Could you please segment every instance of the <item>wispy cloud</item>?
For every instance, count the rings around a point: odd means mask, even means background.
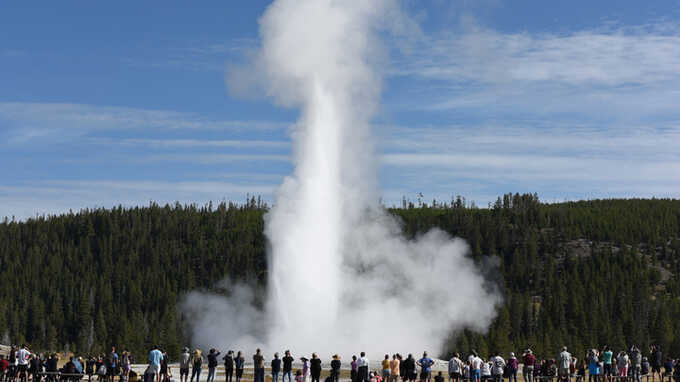
[[[290,147],[290,141],[270,140],[248,140],[194,139],[158,139],[128,138],[116,140],[108,138],[92,138],[89,142],[97,143],[116,144],[136,146],[149,146],[161,148],[237,148],[271,148],[286,149]]]
[[[18,143],[25,142],[37,137],[45,137],[69,139],[74,136],[80,136],[89,131],[98,130],[128,130],[132,129],[157,130],[214,130],[218,131],[251,130],[278,130],[288,127],[290,123],[267,121],[245,121],[212,119],[193,113],[187,113],[164,110],[154,110],[134,108],[101,106],[82,104],[58,103],[35,103],[5,102],[0,104],[0,123],[6,126],[4,130],[8,143]]]
[[[502,33],[488,29],[468,28],[462,33],[426,37],[414,53],[399,57],[392,69],[392,75],[417,78],[436,88],[425,106],[422,102],[417,106],[436,110],[477,108],[497,112],[529,112],[534,115],[562,112],[593,115],[605,113],[610,117],[619,114],[629,116],[647,116],[662,112],[679,113],[674,100],[680,96],[680,28],[677,24],[662,23],[632,27],[610,27],[559,34]]]
[[[203,72],[223,72],[230,62],[241,60],[255,49],[259,43],[257,39],[253,38],[243,37],[239,38],[233,38],[226,41],[189,41],[181,42],[158,55],[147,57],[121,57],[123,64],[133,67],[142,68],[173,68],[181,70],[191,70]]]

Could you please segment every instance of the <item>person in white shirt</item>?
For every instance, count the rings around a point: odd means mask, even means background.
[[[475,382],[479,382],[481,375],[481,369],[483,362],[481,358],[480,359],[474,349],[471,354],[468,358],[468,361],[470,365],[470,381]]]
[[[489,381],[491,378],[491,369],[490,364],[491,366],[491,361],[487,362],[482,361],[480,370],[481,380],[484,381]]]
[[[559,353],[557,362],[558,364],[558,377],[560,381],[570,382],[571,378],[570,377],[570,368],[572,360],[571,354],[567,351],[567,347],[564,346],[561,353]]]
[[[365,352],[361,352],[359,360],[357,361],[358,373],[358,378],[359,382],[369,381],[369,375],[368,371],[369,367],[369,361],[366,357]]]
[[[24,380],[28,380],[28,369],[29,361],[31,356],[31,352],[27,349],[26,345],[22,345],[20,349],[15,354],[17,366],[17,376],[20,381],[23,375]]]
[[[492,373],[494,381],[501,382],[503,378],[504,369],[506,365],[505,360],[501,357],[499,353],[495,353],[497,354],[491,359],[492,363]]]
[[[454,382],[460,382],[463,366],[462,362],[459,358],[459,354],[455,353],[453,357],[449,361],[448,365],[449,377],[449,381]]]

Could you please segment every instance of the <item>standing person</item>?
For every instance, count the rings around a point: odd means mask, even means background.
[[[577,371],[576,382],[585,382],[585,378],[586,372],[587,363],[585,359],[579,359],[577,367]]]
[[[634,345],[630,348],[630,355],[631,375],[634,382],[641,382],[642,355],[639,349]]]
[[[358,380],[358,363],[356,355],[352,355],[352,360],[350,363],[350,376],[351,382],[357,382]]]
[[[9,363],[5,357],[4,355],[0,355],[0,381],[5,381],[6,374],[9,367]]]
[[[427,352],[423,352],[423,357],[416,363],[421,367],[421,371],[420,380],[423,382],[430,382],[431,378],[431,368],[434,362],[430,357],[429,359]]]
[[[522,356],[523,362],[523,376],[524,382],[533,382],[533,373],[535,365],[536,360],[531,349],[526,349]]]
[[[658,345],[653,345],[650,349],[651,356],[652,380],[655,381],[655,375],[659,374],[658,375],[661,382],[663,381],[663,377],[661,373],[661,370],[663,362],[663,356],[661,351],[661,347]]]
[[[389,382],[390,378],[391,370],[389,356],[389,354],[385,354],[385,356],[382,362],[381,361],[382,373],[382,377],[384,382]]]
[[[398,354],[394,354],[391,361],[390,362],[390,370],[391,368],[390,381],[388,382],[398,382],[399,377],[400,375],[400,371],[401,363],[398,357]]]
[[[470,376],[469,377],[471,382],[479,382],[481,377],[481,368],[483,363],[484,363],[482,359],[478,356],[476,351],[472,349],[472,351],[468,358],[470,373],[469,371]]]
[[[35,382],[38,382],[40,379],[40,375],[39,375],[42,371],[42,365],[38,354],[33,354],[29,362],[29,371],[31,376],[31,380]],[[81,375],[82,373],[82,365],[81,367]]]
[[[202,366],[203,358],[200,349],[195,349],[192,355],[192,375],[190,381],[193,382],[195,377],[196,378],[196,382],[200,382],[200,375]]]
[[[149,369],[150,373],[155,377],[154,382],[160,382],[161,363],[163,356],[162,352],[159,350],[159,346],[155,345],[152,349],[149,354]]]
[[[281,360],[279,357],[279,355],[277,351],[275,354],[274,352],[274,357],[271,362],[271,366],[272,380],[274,382],[279,382],[279,377],[281,369]]]
[[[47,372],[50,373],[55,373],[53,374],[48,375],[47,380],[51,382],[56,380],[56,375],[54,375],[58,372],[58,368],[59,356],[55,353],[53,353],[47,361]]]
[[[626,353],[625,351],[620,351],[617,357],[617,367],[619,372],[619,376],[622,377],[628,377],[628,371],[630,362],[629,357]]]
[[[509,382],[517,382],[517,376],[519,364],[518,360],[515,356],[514,352],[510,352],[510,356],[507,361],[508,374]]]
[[[233,351],[229,350],[225,356],[223,357],[225,373],[225,382],[232,382],[233,378],[233,370],[234,366]]]
[[[215,349],[211,348],[207,357],[208,363],[208,371],[209,373],[207,378],[207,382],[214,382],[215,375],[215,371],[218,364],[218,357],[221,353]]]
[[[291,378],[292,370],[292,364],[294,360],[289,350],[286,350],[283,358],[282,359],[283,367],[283,371],[282,382],[286,382],[285,381],[286,376],[288,376],[288,382],[292,382]]]
[[[161,377],[164,382],[169,382],[172,376],[171,369],[169,366],[169,357],[166,351],[162,351],[163,357],[161,363]]]
[[[502,382],[504,370],[505,370],[506,362],[500,355],[497,351],[495,355],[492,359],[492,374],[494,382]]]
[[[331,378],[331,382],[339,382],[340,373],[341,367],[341,360],[339,355],[338,354],[334,354],[332,358],[332,360],[330,364],[331,370],[330,376]]]
[[[180,382],[188,382],[189,369],[191,364],[191,356],[190,351],[188,347],[184,347],[180,356],[179,364],[180,372]]]
[[[603,374],[608,381],[611,382],[612,378],[611,379],[612,373],[612,364],[613,352],[605,345],[601,354],[601,358],[603,365],[604,370]]]
[[[667,357],[665,362],[664,365],[664,377],[668,376],[670,381],[670,378],[672,375],[673,370],[674,366],[674,360],[669,357]]]
[[[317,353],[313,353],[310,362],[310,367],[311,381],[314,382],[320,382],[320,376],[322,367],[321,366],[321,361],[318,356]]]
[[[461,378],[462,362],[459,357],[459,353],[455,353],[448,363],[449,381],[452,382],[460,382]]]
[[[411,382],[415,381],[416,377],[416,362],[412,355],[413,354],[408,354],[407,358],[403,361],[404,365],[404,374],[401,378],[405,381],[411,381]]]
[[[557,359],[558,367],[558,380],[561,381],[571,382],[570,375],[570,371],[572,360],[571,354],[567,351],[567,347],[563,345],[562,350],[559,354]]]
[[[592,349],[588,356],[588,362],[589,382],[597,382],[600,374],[599,359],[596,349]]]
[[[115,346],[111,346],[111,351],[109,354],[109,368],[107,371],[107,376],[109,376],[110,382],[114,382],[117,372],[119,356],[116,352],[116,350]]]
[[[400,353],[397,353],[396,355],[399,362],[399,373],[401,377],[402,382],[406,382],[407,378],[407,374],[406,374],[404,362],[403,358]]]
[[[22,344],[20,348],[15,352],[15,357],[17,368],[16,367],[17,372],[15,375],[15,380],[18,376],[19,381],[20,380],[28,381],[28,368],[30,360],[31,354],[26,345]]]
[[[253,358],[254,378],[254,382],[264,382],[264,361],[265,361],[260,348],[258,348]]]
[[[21,345],[21,347],[16,351],[15,356],[15,361],[17,366],[16,369],[17,371],[15,375],[15,379],[27,381],[28,379],[28,365],[30,362],[31,357],[31,353],[25,345]]]
[[[492,379],[492,375],[491,370],[492,361],[493,360],[489,359],[488,362],[482,362],[480,370],[480,377],[482,382],[488,382]]]
[[[245,364],[245,360],[243,356],[241,351],[238,351],[236,358],[234,360],[236,375],[236,382],[240,382],[243,375],[243,372]]]
[[[86,366],[86,373],[88,376],[88,382],[90,382],[93,374],[94,374],[94,369],[96,361],[95,360],[91,355],[87,355]]]
[[[305,357],[301,357],[302,364],[302,373],[304,380],[305,381],[306,381],[310,374],[310,367],[308,359]]]
[[[360,354],[360,358],[357,362],[358,366],[358,382],[367,382],[369,379],[369,375],[368,371],[369,365],[369,361],[366,356],[364,351],[363,353],[363,350]]]
[[[125,350],[122,355],[120,362],[122,369],[122,377],[125,382],[127,382],[129,377],[129,373],[131,369],[131,357],[129,351]]]

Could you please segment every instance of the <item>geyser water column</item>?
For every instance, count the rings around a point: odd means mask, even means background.
[[[337,317],[340,288],[340,273],[342,258],[340,244],[342,229],[342,207],[340,173],[340,130],[341,122],[335,112],[334,100],[325,91],[322,83],[316,82],[312,85],[312,98],[303,118],[297,128],[296,137],[298,141],[299,159],[294,176],[286,179],[279,192],[275,206],[266,218],[266,234],[270,242],[269,305],[268,314],[274,317],[271,334],[272,341],[282,346],[298,343],[313,343],[312,339],[326,333]]]
[[[273,3],[261,20],[262,47],[260,64],[272,95],[281,103],[302,108],[302,117],[292,132],[295,172],[286,179],[277,194],[274,206],[266,218],[266,234],[270,243],[269,298],[267,314],[273,318],[270,334],[271,344],[278,348],[288,346],[311,352],[313,345],[332,331],[337,331],[340,301],[345,292],[342,287],[343,243],[352,218],[364,203],[353,196],[367,185],[371,188],[373,181],[359,182],[355,179],[371,179],[374,173],[356,175],[363,171],[359,160],[368,155],[364,168],[372,168],[371,142],[366,139],[367,120],[372,113],[379,85],[370,63],[370,49],[377,15],[388,3],[380,1],[365,2],[320,0],[292,1],[285,0]],[[356,150],[361,155],[351,155]]]
[[[374,114],[380,91],[381,45],[378,32],[387,26],[401,24],[389,18],[402,17],[397,3],[389,0],[278,0],[270,5],[260,21],[261,48],[253,67],[270,95],[278,104],[301,109],[301,118],[291,130],[294,172],[286,178],[277,193],[274,205],[265,217],[265,232],[269,242],[268,299],[263,312],[251,303],[254,295],[247,287],[230,285],[232,296],[191,292],[182,302],[183,311],[188,315],[193,345],[250,351],[263,346],[266,357],[289,348],[298,356],[318,352],[325,359],[336,351],[346,358],[364,349],[375,359],[384,353],[438,351],[452,330],[464,328],[485,331],[494,316],[495,306],[501,299],[485,283],[476,266],[467,256],[467,244],[436,229],[412,239],[403,237],[399,222],[377,204],[376,159],[369,122]]]

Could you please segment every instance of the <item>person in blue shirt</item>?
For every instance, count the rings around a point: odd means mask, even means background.
[[[426,382],[430,382],[431,376],[431,368],[434,363],[432,359],[428,357],[427,352],[423,352],[423,356],[417,363],[421,368],[421,373],[420,380],[423,382],[428,381]]]
[[[115,376],[117,373],[118,359],[119,359],[115,346],[112,346],[111,351],[109,354],[109,362],[110,362],[109,366],[107,370],[107,377],[110,377],[110,382],[114,382],[115,378]]]
[[[73,357],[73,362],[75,369],[75,371],[79,374],[83,374],[83,366],[80,358]]]
[[[149,354],[149,369],[150,373],[155,377],[154,381],[159,382],[160,378],[161,362],[163,358],[163,353],[159,350],[159,346],[155,345]]]

